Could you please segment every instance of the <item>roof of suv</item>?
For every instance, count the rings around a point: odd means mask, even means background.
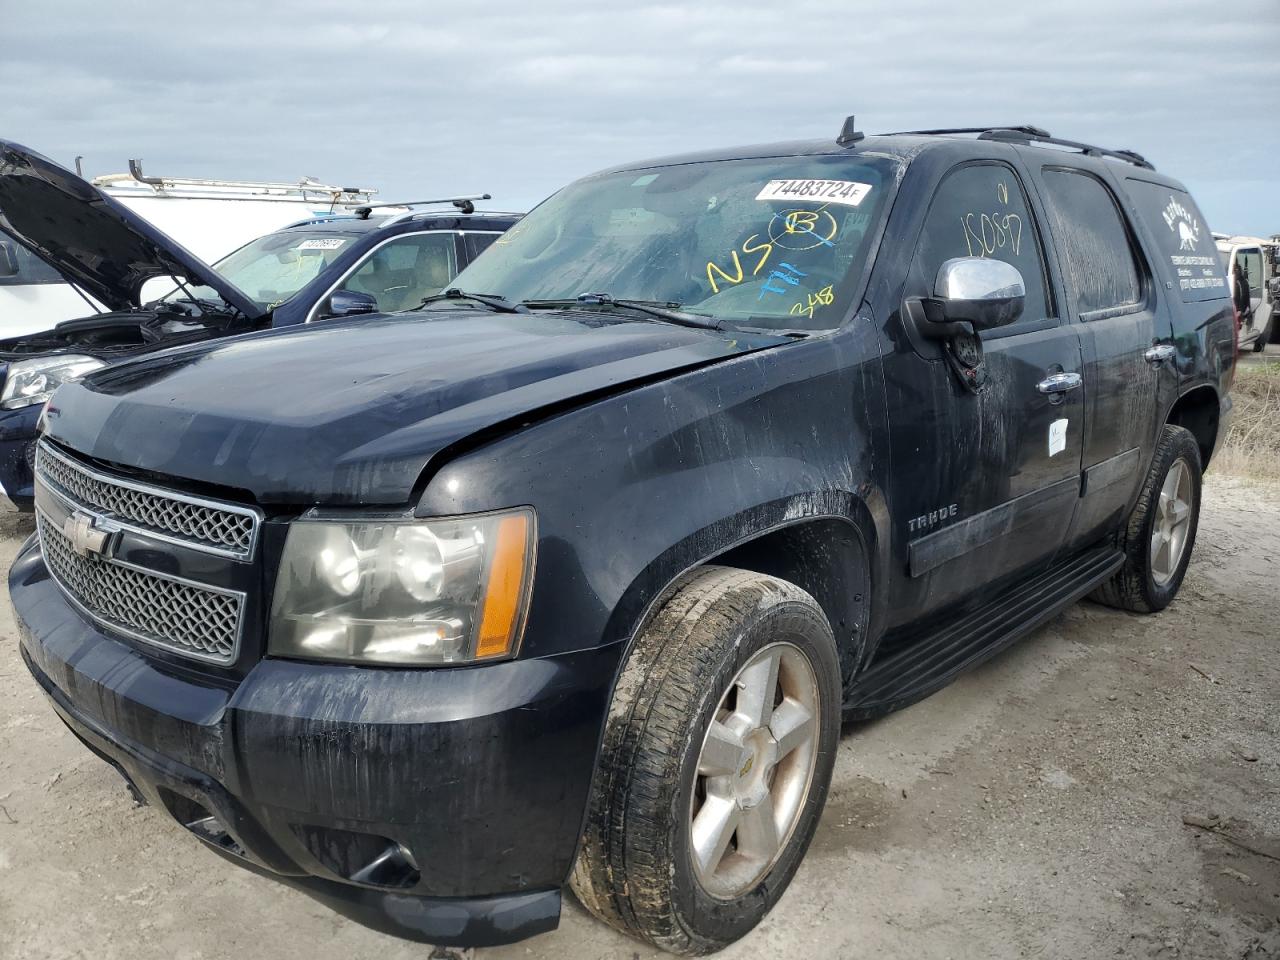
[[[488,230],[497,225],[504,229],[522,218],[523,214],[510,212],[477,211],[472,214],[464,214],[455,210],[365,217],[345,214],[337,215],[321,215],[291,224],[274,232],[306,231],[322,228],[327,231],[357,234],[363,234],[401,225],[440,230]]]
[[[837,155],[851,152],[893,157],[907,162],[924,151],[982,142],[1013,147],[1021,153],[1035,152],[1039,156],[1061,156],[1064,152],[1101,161],[1109,159],[1141,174],[1142,178],[1181,188],[1177,181],[1158,173],[1144,157],[1130,150],[1110,149],[1053,137],[1042,129],[1028,125],[948,130],[916,131],[871,135],[856,134],[858,139],[844,142],[833,139],[787,141],[708,150],[663,157],[616,166],[601,172],[610,173],[652,167],[722,160],[753,159],[793,156]]]

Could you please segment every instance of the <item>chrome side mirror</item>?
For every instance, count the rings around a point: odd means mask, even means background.
[[[995,328],[1013,323],[1021,316],[1025,305],[1025,286],[1022,275],[1017,268],[1001,260],[975,257],[961,257],[945,261],[939,269],[934,286],[934,296],[924,301],[926,318],[935,323],[967,322],[976,330]]]

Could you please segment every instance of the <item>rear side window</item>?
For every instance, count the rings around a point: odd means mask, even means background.
[[[1184,302],[1196,302],[1226,297],[1228,292],[1225,276],[1230,254],[1217,251],[1215,242],[1203,217],[1190,195],[1179,189],[1135,178],[1127,178],[1124,184],[1170,268]]]
[[[1041,320],[1050,315],[1046,291],[1044,266],[1034,221],[1021,185],[1011,169],[1001,164],[981,163],[962,166],[949,173],[937,188],[925,222],[913,271],[916,283],[931,292],[939,267],[949,259],[961,257],[988,257],[1010,263],[1022,273],[1026,294],[1023,319]]]
[[[1064,169],[1045,169],[1044,174],[1049,212],[1061,254],[1068,286],[1074,296],[1078,314],[1086,314],[1120,309],[1138,304],[1142,297],[1140,274],[1121,214],[1109,190],[1094,176],[1080,171]]]

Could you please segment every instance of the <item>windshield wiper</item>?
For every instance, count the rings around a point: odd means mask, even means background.
[[[485,305],[498,312],[511,313],[525,313],[529,312],[528,308],[522,304],[514,303],[500,296],[465,292],[457,288],[450,288],[441,293],[424,298],[414,309],[420,309],[432,303],[448,300],[464,300],[471,301]]]
[[[717,318],[683,312],[679,303],[636,300],[615,298],[607,293],[581,294],[575,300],[536,300],[524,301],[525,306],[536,307],[552,307],[579,304],[590,304],[607,308],[616,307],[638,311],[678,325],[699,329],[720,330],[725,328],[724,322]]]

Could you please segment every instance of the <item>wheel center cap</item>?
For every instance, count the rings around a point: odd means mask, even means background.
[[[769,774],[777,760],[777,743],[767,729],[761,727],[744,738],[744,748],[737,765],[737,771],[733,778],[734,793],[738,803],[744,809],[757,805],[769,793]]]

